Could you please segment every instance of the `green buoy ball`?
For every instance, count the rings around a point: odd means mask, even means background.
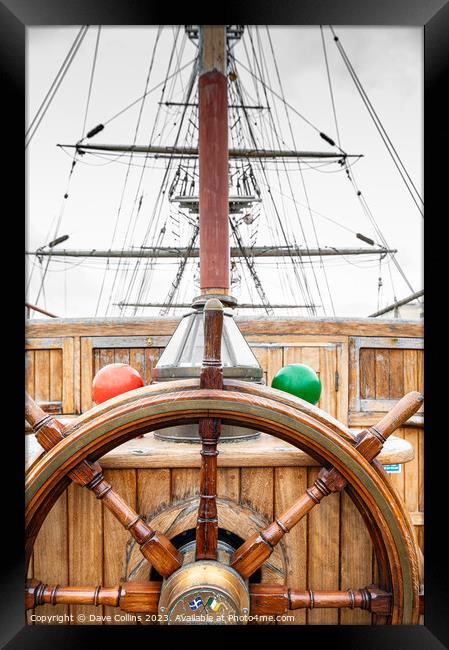
[[[319,378],[315,371],[307,365],[301,364],[289,364],[279,370],[272,380],[272,387],[294,395],[314,405],[318,402],[321,394],[321,383]]]

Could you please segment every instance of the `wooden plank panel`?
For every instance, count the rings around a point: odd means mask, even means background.
[[[72,483],[68,489],[68,529],[69,551],[69,584],[76,585],[103,585],[103,529],[102,504],[88,490]],[[102,606],[97,607],[91,606],[72,605],[69,610],[75,617],[74,624],[99,624],[89,620],[90,615],[98,616],[102,614]],[[85,617],[85,620],[80,620],[78,616]]]
[[[62,392],[63,388],[62,384],[63,380],[62,371],[63,362],[62,355],[62,350],[51,350],[49,353],[49,397],[50,401],[62,401]]]
[[[36,539],[34,547],[34,576],[45,583],[65,585],[69,585],[67,537],[67,492],[64,492],[58,499],[47,516]],[[49,616],[57,614],[61,615],[68,614],[68,605],[47,605],[40,607],[36,610],[39,615]]]
[[[199,469],[173,469],[171,475],[171,496],[173,501],[182,500],[199,494],[199,487],[200,483],[199,476]],[[198,454],[200,450],[200,448],[198,444]]]
[[[375,399],[389,399],[389,390],[390,382],[389,384],[390,366],[390,349],[375,349],[375,369],[376,377],[375,382],[376,392]]]
[[[346,425],[348,424],[349,412],[349,351],[348,340],[344,341],[346,342],[338,343],[336,347],[336,356],[337,370],[339,374],[339,390],[336,399],[336,416],[339,421]]]
[[[405,495],[405,504],[409,512],[415,512],[420,510],[419,503],[419,444],[418,440],[419,430],[415,428],[404,428],[404,437],[415,449],[415,458],[404,465]]]
[[[267,385],[270,386],[273,378],[278,371],[283,367],[284,363],[284,356],[282,348],[268,348],[267,351]]]
[[[81,414],[81,344],[80,337],[75,337],[73,341],[74,351],[73,371],[74,375],[74,408],[73,412],[76,414]]]
[[[336,348],[327,348],[323,347],[319,349],[319,358],[320,378],[322,389],[320,399],[317,405],[322,409],[334,417],[337,417],[338,403],[338,394],[336,390],[337,352]]]
[[[128,348],[120,348],[114,350],[114,362],[117,363],[122,363],[129,364],[130,358],[130,352]]]
[[[361,399],[374,399],[376,395],[376,381],[375,358],[375,350],[370,348],[362,348],[360,351],[360,361],[359,365],[360,371],[360,376],[359,380],[360,384],[360,395]]]
[[[423,337],[423,322],[374,319],[332,318],[304,319],[288,318],[280,320],[274,319],[241,320],[238,316],[235,321],[243,334],[273,335],[281,333],[286,336],[292,334],[303,335],[305,331],[310,335],[339,336],[380,336],[403,337]],[[128,336],[172,335],[180,319],[150,318],[141,318],[99,318],[94,322],[90,319],[70,319],[66,321],[58,319],[57,323],[52,319],[33,320],[27,324],[27,337],[56,336]]]
[[[112,586],[125,581],[126,567],[126,550],[127,544],[130,539],[130,535],[116,519],[109,510],[102,506],[103,510],[103,559],[104,563],[103,580],[105,586]],[[136,509],[136,470],[104,470],[104,477],[131,508]],[[111,623],[105,621],[105,624],[133,624],[133,620],[126,622],[114,621],[114,617],[120,610],[114,607],[104,606],[104,615],[112,617]]]
[[[406,504],[414,504],[413,511],[418,510],[418,484],[419,458],[416,454],[420,451],[415,446],[415,459],[404,466],[402,486],[400,493]],[[404,350],[403,367],[403,371],[404,393],[418,389],[418,355],[422,353],[417,350]],[[407,439],[409,428],[400,428],[401,436]],[[411,437],[413,442],[417,443],[417,437],[415,433],[411,433]],[[412,465],[413,471],[408,469],[408,465]],[[399,435],[396,430],[395,435]],[[415,472],[414,477],[411,472]]]
[[[416,350],[417,366],[417,391],[424,392],[424,350]]]
[[[74,343],[72,338],[64,338],[62,341],[62,354],[63,352],[62,363],[63,389],[62,396],[62,412],[65,414],[69,414],[74,413],[75,402],[74,393]]]
[[[266,385],[268,380],[267,377],[268,355],[267,348],[261,347],[253,347],[252,351],[263,370],[263,377]]]
[[[35,350],[35,400],[49,400],[50,390],[49,376],[50,368],[50,354],[49,350]]]
[[[115,360],[114,349],[100,349],[99,352],[99,356],[98,369],[100,369],[107,365],[115,362]]]
[[[241,467],[240,497],[240,501],[242,505],[247,505],[256,510],[270,521],[273,517],[273,490],[274,486],[273,479],[273,468],[247,468]]]
[[[392,349],[390,352],[390,378],[389,395],[390,399],[399,399],[403,397],[404,393],[404,350],[396,349]]]
[[[410,513],[419,511],[420,492],[419,459],[419,430],[415,428],[404,428],[404,438],[415,448],[415,458],[404,465],[404,484],[405,504],[407,509]],[[418,542],[418,530],[422,526],[414,526],[417,544]]]
[[[152,380],[152,370],[156,365],[163,351],[163,348],[147,348],[145,351],[145,375],[144,380],[146,385],[150,384]]]
[[[320,347],[315,347],[303,346],[301,353],[301,360],[300,362],[313,368],[317,373],[320,376],[321,371],[320,366]]]
[[[372,578],[372,559],[373,551],[372,544],[368,530],[359,512],[348,495],[343,491],[341,498],[341,510],[340,571],[340,589],[344,590],[350,588],[354,590],[369,585]],[[357,609],[341,609],[340,614],[340,624],[371,624],[371,616],[369,612]]]
[[[34,398],[35,392],[35,352],[32,350],[27,350],[25,353],[25,389],[30,396]]]
[[[307,519],[305,516],[284,538],[288,560],[287,579],[287,584],[290,588],[302,590],[307,588]],[[298,468],[282,467],[274,469],[274,516],[276,517],[289,508],[307,489],[307,468]],[[306,624],[306,610],[297,610],[291,613],[295,620],[282,622],[282,624]]]
[[[138,513],[146,516],[162,508],[170,503],[171,475],[170,469],[139,469],[137,472],[137,509]]]
[[[340,542],[339,537],[340,493],[334,493],[327,497],[315,508],[308,514],[308,588],[317,590],[321,589],[338,590],[340,574],[339,567],[339,552]],[[313,609],[307,612],[307,624],[338,624],[338,610]],[[319,470],[315,468],[308,468],[308,485],[312,485],[316,479]]]
[[[284,365],[287,365],[295,363],[301,363],[303,362],[302,358],[302,354],[303,348],[298,346],[290,347],[285,346],[283,349],[283,353]]]
[[[93,375],[94,377],[100,368],[100,350],[98,349],[93,349]]]
[[[81,375],[80,382],[80,389],[81,393],[80,398],[80,402],[81,412],[83,413],[92,407],[92,380],[99,368],[98,367],[99,356],[98,351],[92,352],[92,342],[91,338],[86,338],[82,337],[80,341],[80,371]]]
[[[240,481],[240,504],[249,506],[265,517],[268,522],[272,521],[274,514],[274,472],[272,468],[248,468],[242,467]],[[275,583],[279,582],[279,576],[266,564],[261,567],[262,582],[270,583],[271,582]],[[253,623],[261,625],[272,624],[274,623],[259,621]]]
[[[129,363],[134,369],[138,371],[144,382],[145,382],[145,352],[144,348],[131,348],[129,352]]]
[[[218,468],[217,475],[217,496],[220,498],[224,498],[229,499],[237,503],[239,502],[240,488],[240,469],[236,467],[234,468]]]
[[[404,374],[404,393],[414,390],[418,390],[418,354],[421,354],[421,352],[417,350],[404,350],[403,370]]]
[[[137,469],[137,498],[136,509],[139,514],[146,518],[147,521],[151,520],[155,512],[162,510],[170,503],[170,495],[171,473],[171,469]],[[136,566],[135,551],[133,551],[130,557],[134,558],[128,566],[128,570],[138,567],[142,559],[147,567],[145,572],[139,571],[138,577],[128,576],[128,579],[151,579],[151,574],[150,567],[140,554]]]

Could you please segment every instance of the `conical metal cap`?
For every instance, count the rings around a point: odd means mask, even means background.
[[[190,312],[184,315],[161,356],[152,374],[155,382],[160,382],[199,377],[201,372],[204,346],[204,306],[205,300],[198,299]],[[250,347],[235,323],[231,309],[224,309],[221,355],[224,377],[246,381],[262,383],[263,379],[263,371]],[[181,441],[200,441],[197,425],[188,425],[167,428],[154,434],[160,438]],[[220,441],[245,439],[257,436],[259,432],[241,427],[223,425]]]

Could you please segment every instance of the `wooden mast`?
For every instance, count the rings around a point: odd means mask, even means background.
[[[200,265],[200,286],[202,294],[212,294],[227,295],[229,291],[230,259],[229,243],[228,202],[228,140],[226,56],[226,25],[202,25],[200,29],[200,72],[198,84],[199,107],[199,209]]]
[[[228,165],[227,82],[226,73],[226,25],[205,25],[199,27],[200,41],[200,72],[198,84],[199,108],[199,223],[200,249],[200,288],[202,294],[229,295],[230,269]],[[201,418],[199,422],[199,434],[202,442],[200,483],[200,502],[198,510],[196,533],[196,560],[206,559],[217,560],[218,525],[216,499],[217,463],[217,445],[221,432],[221,420],[217,418]],[[222,388],[221,344],[223,321],[223,307],[219,300],[209,299],[204,308],[204,356],[200,382],[201,388]]]

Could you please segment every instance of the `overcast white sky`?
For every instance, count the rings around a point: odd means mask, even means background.
[[[67,201],[63,200],[72,159],[56,143],[74,143],[81,138],[97,28],[91,27],[55,98],[27,150],[27,250],[33,250],[52,239],[61,207],[65,203],[58,233],[71,235],[64,248],[109,248],[127,167],[123,160],[113,162],[85,156],[74,169]],[[335,28],[361,81],[418,190],[422,196],[423,110],[423,33],[421,28],[398,27],[341,27]],[[423,220],[412,201],[367,112],[327,30],[325,35],[343,150],[365,155],[354,167],[355,177],[389,245],[399,250],[397,258],[415,291],[422,288],[422,244]],[[156,27],[102,27],[86,129],[103,122],[142,94],[156,35]],[[324,132],[336,138],[319,26],[315,27],[272,27],[270,31],[287,101]],[[327,173],[340,168],[336,165],[319,171],[303,170],[320,246],[355,247],[364,246],[353,234],[359,231],[379,242],[344,173]],[[39,305],[63,317],[94,316],[106,264],[72,259],[51,262],[46,278],[44,295],[40,296]],[[366,316],[378,308],[379,259],[370,259],[350,258],[351,265],[335,258],[326,262],[327,277],[337,316]],[[27,120],[34,116],[80,27],[27,28]],[[141,245],[163,173],[161,161],[152,161],[145,179],[143,206],[133,245]],[[260,265],[260,277],[271,302],[303,302],[286,285],[284,276],[271,261]],[[139,110],[138,105],[109,124],[94,142],[132,144]],[[397,299],[411,292],[390,261],[382,264],[383,287],[379,306],[393,302],[392,278]],[[165,76],[175,28],[165,26],[160,39],[149,86],[153,87]],[[132,207],[141,168],[131,167],[114,248],[121,248]],[[163,301],[176,272],[176,265],[166,261],[153,276],[145,300]],[[296,148],[327,151],[330,147],[298,117],[291,115]],[[273,183],[273,194],[288,230],[303,245],[287,184],[282,185],[282,197]],[[160,90],[147,97],[136,143],[147,144],[160,95]],[[315,244],[299,174],[290,177],[311,248]],[[192,282],[194,267],[190,264],[178,298],[189,301],[199,292]],[[35,304],[42,274],[36,266],[28,289],[27,300]],[[257,244],[266,244],[270,226],[267,216],[261,219]],[[328,316],[332,314],[322,271],[316,269]],[[265,51],[272,87],[279,93],[271,53]],[[193,43],[186,41],[182,61],[188,62],[197,53]],[[243,283],[238,298],[260,302],[255,291],[248,293]],[[108,299],[115,271],[107,273],[103,295]],[[233,50],[238,60],[246,62],[244,46],[240,41]],[[164,144],[172,144],[175,130],[168,120]],[[251,80],[241,71],[241,82],[254,94]],[[286,121],[283,133],[287,148],[293,148]],[[100,304],[98,315],[105,315],[107,299]],[[107,315],[119,315],[118,309],[110,306]],[[156,315],[158,310],[146,310],[138,314]],[[181,78],[184,85],[188,78],[188,69]],[[27,276],[33,267],[28,263]],[[339,226],[321,216],[335,220]]]

